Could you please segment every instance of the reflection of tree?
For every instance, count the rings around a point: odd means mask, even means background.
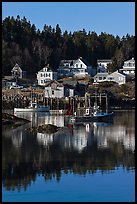
[[[120,143],[109,141],[109,148],[105,149],[99,149],[97,146],[97,140],[94,140],[91,144],[84,148],[82,152],[79,153],[76,149],[65,149],[60,145],[56,141],[48,146],[48,148],[43,148],[45,147],[39,144],[36,138],[36,135],[27,134],[26,140],[23,140],[21,148],[15,148],[12,143],[10,138],[8,138],[3,135],[2,153],[2,176],[3,184],[7,190],[15,190],[16,188],[20,191],[22,185],[26,189],[33,182],[35,182],[37,175],[42,175],[46,181],[54,178],[59,182],[61,178],[62,169],[65,174],[70,173],[84,175],[88,172],[92,174],[96,173],[98,169],[103,173],[108,172],[120,166],[120,165],[128,170],[135,167],[134,158],[134,153],[128,150],[124,149],[124,146]]]

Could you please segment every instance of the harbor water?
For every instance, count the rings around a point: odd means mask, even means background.
[[[19,117],[29,119],[31,122],[13,129],[5,126],[2,127],[2,201],[5,202],[62,202],[68,202],[66,201],[75,202],[135,202],[135,110],[131,111],[115,111],[113,121],[109,122],[75,123],[77,124],[70,123],[68,116],[45,113],[17,113]],[[44,124],[52,124],[61,127],[56,133],[29,132],[27,128],[41,126]]]

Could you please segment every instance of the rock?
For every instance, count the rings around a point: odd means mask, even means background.
[[[48,134],[53,133],[54,133],[58,131],[59,127],[56,126],[51,124],[47,124],[37,127],[32,127],[27,129],[27,131],[35,133],[35,132],[44,133],[50,133]]]

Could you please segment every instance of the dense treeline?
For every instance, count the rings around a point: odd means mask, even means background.
[[[113,71],[118,68],[122,66],[124,60],[131,59],[129,58],[134,57],[135,49],[135,36],[126,35],[121,38],[119,36],[115,36],[101,32],[101,34],[97,36],[96,32],[86,32],[85,29],[71,33],[72,32],[68,33],[66,30],[63,34],[60,27],[58,23],[55,28],[48,26],[45,24],[42,31],[36,28],[36,26],[28,21],[24,16],[21,20],[19,14],[16,19],[13,17],[9,17],[5,18],[2,22],[2,75],[8,75],[15,64],[18,63],[22,70],[26,70],[31,75],[35,76],[36,72],[42,68],[45,64],[49,63],[53,69],[57,70],[60,60],[65,59],[76,59],[81,56],[87,60],[92,66],[96,66],[97,59],[113,59],[113,64],[108,68]]]

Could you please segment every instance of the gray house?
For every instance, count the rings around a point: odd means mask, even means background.
[[[64,85],[63,84],[56,81],[57,80],[53,80],[51,81],[46,83],[45,86],[45,97],[50,98],[60,98],[64,97]]]
[[[107,76],[107,81],[113,81],[119,84],[119,85],[124,84],[125,84],[126,80],[126,76],[125,75],[118,72],[118,70],[112,73]]]
[[[106,72],[102,73],[104,72],[99,72],[101,73],[97,73],[94,77],[94,83],[97,82],[97,83],[105,81],[107,81],[107,76],[110,75]]]
[[[23,75],[22,70],[17,63],[16,63],[12,70],[11,71],[12,76],[16,78],[17,77],[18,78],[22,78]]]
[[[64,83],[59,83],[58,81],[54,80],[53,80],[49,82],[45,85],[45,97],[50,98],[58,98],[69,97],[73,97],[74,95],[74,90],[76,90],[72,87],[67,87],[69,86],[62,84]]]
[[[68,80],[60,82],[56,81],[57,80],[53,80],[51,81],[46,83],[45,88],[45,97],[50,98],[57,98],[72,97],[76,95],[80,96],[84,96],[85,94],[85,92],[87,85],[83,84],[79,84],[78,81],[74,81]]]

